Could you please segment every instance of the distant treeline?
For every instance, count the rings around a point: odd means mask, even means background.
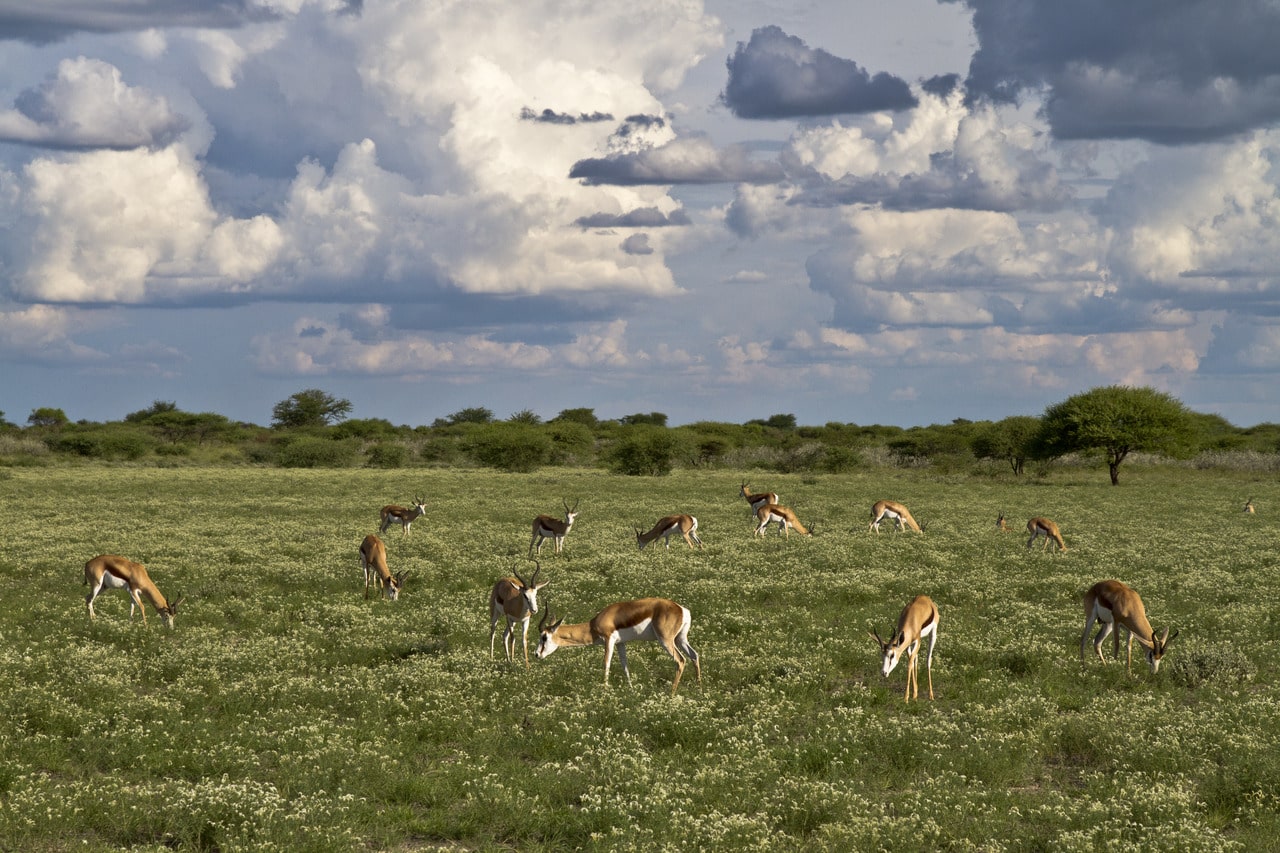
[[[274,407],[271,426],[232,421],[220,414],[183,412],[174,402],[159,401],[116,422],[70,422],[60,409],[36,408],[23,426],[8,422],[0,411],[0,466],[49,465],[79,459],[162,465],[260,465],[307,468],[484,467],[523,473],[547,466],[598,467],[629,475],[665,475],[677,467],[794,472],[837,473],[875,466],[924,467],[1019,474],[1065,460],[1107,461],[1114,477],[1121,461],[1132,451],[1209,466],[1280,470],[1280,423],[1238,428],[1216,415],[1191,412],[1175,400],[1150,389],[1099,388],[1050,407],[1042,417],[1016,416],[996,421],[955,420],[950,423],[911,428],[831,422],[820,426],[799,426],[794,415],[778,414],[740,424],[706,421],[670,427],[663,412],[639,413],[616,419],[599,419],[591,408],[566,409],[547,421],[527,409],[500,420],[486,407],[465,409],[423,426],[395,425],[381,418],[348,418],[352,405],[314,388],[298,393]]]

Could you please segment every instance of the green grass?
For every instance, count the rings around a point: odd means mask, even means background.
[[[754,538],[737,471],[635,479],[567,468],[532,474],[102,467],[13,469],[0,486],[0,850],[645,850],[666,849],[1088,851],[1121,848],[1189,851],[1269,849],[1280,827],[1280,712],[1276,699],[1279,483],[1250,475],[1135,467],[1112,489],[1103,470],[1017,480],[890,470],[828,477],[750,474],[753,487],[776,491],[818,535]],[[541,602],[575,622],[616,600],[659,594],[693,610],[692,643],[703,655],[703,691],[688,670],[677,698],[668,694],[675,666],[654,643],[633,647],[629,688],[617,664],[605,689],[602,649],[565,649],[531,667],[489,659],[487,594],[494,581],[525,561],[533,515],[558,511],[562,498],[582,503],[562,556],[543,546]],[[1113,576],[1141,592],[1153,624],[1181,630],[1159,675],[1078,661],[1082,589]],[[903,703],[904,666],[884,681],[869,630],[888,631],[908,598],[923,591],[942,611],[933,671],[936,702]],[[386,534],[391,570],[412,569],[400,601],[364,600],[356,549],[383,505],[426,491],[453,519],[421,518],[409,538]],[[141,561],[168,597],[186,595],[173,632],[129,620],[126,595],[106,592],[86,618],[82,564],[109,551]],[[632,530],[674,511],[697,515],[706,550],[636,548]],[[1059,522],[1070,550],[1062,555],[1025,549],[1026,535],[993,530],[1001,510],[1016,524],[1041,513]],[[928,528],[926,535],[867,532],[869,505],[879,497],[903,501]],[[1238,511],[1252,496],[1258,515]]]

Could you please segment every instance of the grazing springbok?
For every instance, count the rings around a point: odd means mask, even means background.
[[[499,620],[505,618],[506,626],[503,637],[506,660],[514,660],[514,626],[516,622],[521,623],[525,665],[529,668],[527,633],[530,617],[538,611],[537,594],[548,582],[536,583],[541,566],[535,560],[535,571],[527,582],[512,568],[513,577],[503,578],[496,583],[490,594],[491,642],[491,660],[493,656],[496,627]]]
[[[563,548],[563,540],[570,530],[578,514],[578,506],[581,500],[576,500],[573,509],[569,507],[566,501],[562,498],[562,503],[565,510],[565,516],[563,520],[547,515],[539,515],[533,521],[531,542],[529,549],[529,556],[534,555],[536,543],[536,551],[539,556],[541,547],[545,538],[554,538],[554,553],[561,553]]]
[[[108,554],[94,557],[84,565],[84,583],[90,585],[90,592],[85,598],[90,619],[96,618],[93,603],[97,596],[106,589],[126,589],[131,599],[130,620],[134,615],[135,609],[141,609],[144,626],[147,622],[146,609],[142,601],[142,595],[146,597],[157,611],[166,628],[172,629],[178,607],[186,598],[182,596],[170,604],[151,580],[144,566],[121,556]]]
[[[426,511],[425,499],[415,497],[411,508],[394,505],[383,506],[380,512],[380,518],[381,524],[379,532],[384,534],[390,525],[399,522],[402,526],[402,537],[410,534],[411,524],[418,518],[424,515]]]
[[[376,534],[368,534],[359,547],[359,556],[364,576],[364,597],[368,599],[370,586],[376,582],[386,597],[393,601],[397,600],[405,578],[409,573],[408,569],[392,575],[387,566],[385,545]]]
[[[927,636],[929,644],[926,663],[929,698],[934,699],[931,677],[931,660],[938,632],[939,614],[938,608],[930,598],[924,595],[918,595],[910,601],[902,611],[897,624],[897,628],[890,641],[884,641],[876,631],[869,633],[881,648],[883,656],[882,667],[882,676],[887,677],[897,665],[904,651],[908,657],[907,682],[905,701],[918,697],[917,657],[921,641]]]
[[[1137,592],[1118,580],[1106,580],[1095,584],[1082,596],[1086,620],[1081,640],[1080,655],[1083,664],[1090,631],[1095,622],[1101,623],[1101,628],[1093,642],[1094,650],[1099,659],[1106,662],[1102,652],[1102,645],[1109,633],[1113,635],[1114,657],[1119,658],[1120,626],[1128,631],[1126,670],[1131,674],[1132,644],[1135,637],[1146,650],[1147,661],[1153,674],[1157,673],[1162,659],[1171,643],[1178,633],[1165,628],[1161,636],[1157,637],[1146,616],[1143,603]]]
[[[778,495],[772,492],[752,493],[749,490],[749,485],[744,481],[740,487],[742,496],[750,505],[753,516],[763,504],[779,504],[780,500]]]
[[[557,648],[596,645],[605,645],[604,684],[608,685],[610,666],[615,647],[629,685],[630,679],[625,647],[626,643],[634,641],[657,641],[676,662],[677,670],[671,689],[672,696],[676,694],[687,660],[694,662],[698,683],[701,689],[700,657],[687,640],[691,623],[691,612],[671,599],[646,598],[613,604],[600,611],[588,622],[565,625],[562,619],[553,619],[550,605],[539,624],[540,636],[536,656],[540,661],[553,653]]]
[[[895,522],[895,531],[899,532],[903,529],[904,525],[918,532],[924,533],[924,527],[918,524],[905,505],[894,501],[881,500],[874,503],[871,512],[871,520],[868,529],[880,533],[880,522],[887,517]]]
[[[1027,548],[1031,548],[1035,540],[1040,537],[1044,537],[1045,541],[1042,545],[1042,551],[1046,550],[1050,541],[1056,542],[1059,552],[1065,552],[1067,548],[1057,525],[1046,517],[1034,517],[1027,522],[1027,530],[1031,535],[1027,543]]]
[[[999,514],[996,524],[996,529],[1000,532],[1008,532],[1012,529],[1007,526],[1006,520],[1006,516],[1003,512]]]
[[[806,528],[799,520],[794,511],[789,508],[773,504],[764,504],[756,510],[757,525],[753,535],[766,535],[768,524],[777,523],[780,534],[784,532],[788,539],[790,532],[793,528],[802,535],[812,535],[812,530]]]
[[[699,549],[703,548],[703,544],[697,534],[698,520],[690,515],[672,515],[661,518],[647,533],[642,533],[639,529],[635,528],[638,547],[641,551],[648,544],[661,536],[665,546],[669,550],[669,538],[672,533],[680,533],[692,551],[696,544]]]
[[[1247,501],[1243,508],[1243,512],[1249,514],[1255,514],[1255,509],[1254,504],[1251,497]]]

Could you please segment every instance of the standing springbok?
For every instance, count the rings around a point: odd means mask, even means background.
[[[539,624],[540,638],[535,657],[541,660],[553,653],[557,648],[596,645],[605,645],[604,684],[608,685],[610,666],[615,647],[629,685],[631,680],[627,663],[625,644],[632,641],[658,641],[677,664],[677,672],[671,688],[672,696],[676,694],[687,660],[694,662],[700,689],[701,685],[700,657],[687,640],[691,622],[691,613],[687,608],[671,600],[658,598],[646,598],[613,604],[600,611],[588,622],[564,625],[562,619],[553,619],[550,605]]]
[[[1132,644],[1135,637],[1146,650],[1146,655],[1152,674],[1156,674],[1169,645],[1179,632],[1165,628],[1161,636],[1157,637],[1146,616],[1143,603],[1137,592],[1118,580],[1106,580],[1095,584],[1082,596],[1086,619],[1081,641],[1080,656],[1083,664],[1090,630],[1095,622],[1101,622],[1101,628],[1093,642],[1095,653],[1105,663],[1101,647],[1108,634],[1113,634],[1114,657],[1119,658],[1120,626],[1128,631],[1126,671],[1131,674]]]
[[[660,537],[664,540],[664,546],[669,550],[670,545],[669,538],[672,533],[680,533],[692,551],[695,545],[702,550],[703,544],[697,534],[698,524],[697,518],[690,515],[672,515],[661,518],[648,533],[642,533],[639,528],[635,528],[638,547],[641,551],[649,543]]]
[[[895,522],[895,531],[900,532],[906,526],[917,532],[924,533],[924,528],[918,524],[906,506],[895,501],[881,500],[874,503],[871,512],[871,520],[868,529],[880,533],[880,522],[887,517]]]
[[[780,500],[778,495],[772,492],[752,493],[749,490],[749,485],[744,481],[740,487],[742,496],[750,505],[753,516],[763,504],[779,504]]]
[[[1251,497],[1247,501],[1243,508],[1243,512],[1247,514],[1255,514],[1255,509],[1254,504]]]
[[[934,699],[931,678],[931,660],[938,632],[939,614],[938,608],[928,596],[918,595],[910,601],[902,611],[897,624],[897,628],[890,641],[884,641],[876,631],[869,632],[883,652],[882,676],[887,677],[897,665],[904,651],[908,656],[907,683],[905,701],[918,697],[917,657],[921,640],[927,636],[929,645],[926,663],[929,698]]]
[[[997,531],[1002,532],[1009,532],[1010,530],[1006,522],[1006,516],[1002,511],[998,517],[996,524]]]
[[[525,665],[529,668],[527,633],[530,617],[538,611],[537,593],[550,582],[536,583],[541,566],[535,560],[535,571],[527,582],[512,568],[513,577],[503,578],[496,583],[490,594],[491,642],[491,660],[493,656],[496,627],[499,620],[505,618],[506,626],[503,636],[504,650],[507,662],[514,660],[514,626],[516,622],[521,623]]]
[[[178,607],[186,598],[182,596],[170,604],[151,580],[144,566],[121,556],[108,554],[96,556],[86,563],[84,569],[84,583],[90,585],[90,592],[85,598],[90,619],[96,618],[93,603],[97,596],[106,589],[126,589],[131,599],[130,620],[134,615],[135,608],[141,610],[144,627],[147,622],[146,610],[141,598],[144,594],[157,611],[165,627],[172,629]]]
[[[576,500],[573,509],[569,507],[566,501],[562,498],[562,503],[565,510],[565,516],[563,520],[547,515],[539,515],[533,521],[531,542],[529,549],[529,556],[533,555],[536,548],[539,555],[543,541],[547,538],[554,538],[554,553],[561,553],[563,548],[563,540],[570,530],[579,513],[577,509],[581,500]]]
[[[362,542],[359,551],[359,556],[364,576],[364,597],[368,599],[370,586],[376,582],[386,597],[393,601],[397,600],[405,578],[409,574],[409,570],[404,570],[393,575],[387,567],[385,545],[376,534],[368,534]]]
[[[1037,538],[1044,537],[1045,541],[1042,545],[1043,552],[1051,541],[1055,542],[1060,552],[1065,552],[1067,548],[1057,525],[1046,517],[1034,517],[1027,522],[1027,530],[1031,535],[1027,543],[1027,549],[1031,548]]]
[[[402,526],[402,536],[409,535],[412,522],[426,513],[425,499],[415,497],[411,508],[394,505],[383,506],[380,512],[380,518],[381,524],[379,532],[384,534],[390,525],[399,522]]]
[[[753,535],[766,535],[768,524],[777,523],[780,533],[784,533],[788,539],[792,529],[803,535],[811,535],[812,531],[804,526],[799,520],[794,511],[789,508],[770,503],[759,506],[756,512],[757,524]]]

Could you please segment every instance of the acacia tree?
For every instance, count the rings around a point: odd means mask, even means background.
[[[1069,398],[1046,409],[1035,444],[1037,457],[1047,458],[1077,451],[1100,450],[1105,453],[1112,485],[1118,485],[1119,466],[1132,451],[1160,452],[1176,455],[1193,448],[1196,427],[1190,413],[1182,403],[1171,396],[1148,387],[1104,386]]]
[[[320,389],[306,389],[276,404],[273,408],[273,426],[284,428],[322,426],[343,421],[352,409],[352,404],[348,400],[336,398]]]
[[[980,459],[996,459],[1008,461],[1015,475],[1020,475],[1024,472],[1025,462],[1032,452],[1033,444],[1040,426],[1040,419],[1030,416],[1012,416],[990,424],[980,431],[972,440],[972,448],[975,456]]]

